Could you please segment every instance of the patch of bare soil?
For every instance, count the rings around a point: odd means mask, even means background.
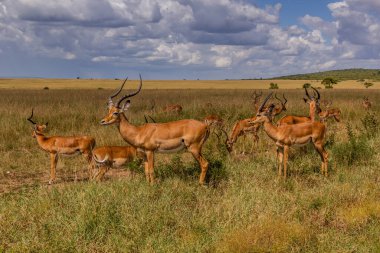
[[[15,192],[26,189],[36,187],[48,185],[49,177],[49,172],[32,173],[28,173],[12,172],[8,171],[0,176],[0,195],[8,193]],[[88,173],[86,169],[75,171],[73,173],[61,171],[57,170],[57,178],[53,185],[57,185],[56,186],[69,184],[79,182],[88,181]],[[114,180],[123,179],[121,180],[130,179],[136,177],[137,173],[132,171],[128,169],[119,168],[111,169],[107,172],[103,181]]]

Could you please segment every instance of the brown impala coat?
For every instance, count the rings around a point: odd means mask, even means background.
[[[277,150],[277,156],[279,161],[278,168],[279,177],[281,176],[283,171],[285,179],[287,175],[287,164],[289,147],[295,145],[304,145],[311,142],[319,154],[322,160],[321,169],[321,173],[327,176],[328,154],[324,148],[324,141],[326,129],[325,125],[319,122],[309,122],[290,125],[285,125],[275,126],[271,121],[271,112],[275,105],[271,106],[268,112],[262,110],[265,104],[270,99],[271,93],[266,99],[265,99],[256,116],[256,119],[250,121],[251,124],[263,123],[264,126],[264,130],[271,139],[276,142]]]
[[[99,168],[97,172],[94,174],[94,178],[99,181],[103,178],[105,174],[110,168],[115,167],[120,167],[139,158],[144,159],[144,153],[138,151],[135,147],[129,146],[103,146],[94,149],[92,153],[93,155],[93,161],[95,166]]]
[[[209,127],[204,123],[196,120],[188,119],[164,123],[148,123],[140,126],[136,126],[130,123],[123,112],[128,109],[131,101],[127,100],[122,108],[120,106],[121,102],[127,98],[137,95],[140,91],[142,86],[142,80],[140,75],[140,85],[137,91],[123,96],[115,105],[112,101],[112,98],[118,95],[121,91],[125,82],[117,92],[110,96],[108,104],[108,114],[99,122],[103,125],[117,123],[120,134],[125,141],[134,147],[140,149],[145,152],[146,158],[144,164],[146,177],[149,182],[154,183],[154,152],[175,152],[186,148],[194,157],[198,162],[201,168],[201,173],[199,181],[203,185],[208,167],[208,162],[203,157],[201,153],[202,146],[207,139],[209,134]]]
[[[92,167],[91,163],[92,155],[92,150],[95,145],[95,139],[91,137],[87,136],[53,136],[49,137],[45,136],[43,132],[46,128],[47,124],[42,125],[35,123],[32,119],[33,113],[32,109],[32,115],[28,119],[34,126],[34,130],[32,135],[37,141],[39,147],[45,151],[50,153],[50,177],[49,184],[51,184],[55,181],[56,177],[56,167],[58,160],[58,155],[75,155],[82,154],[88,162],[88,167],[89,177],[92,178]]]

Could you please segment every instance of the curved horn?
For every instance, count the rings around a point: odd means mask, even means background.
[[[305,90],[305,92],[307,96],[311,101],[312,99],[309,94],[306,87],[304,88]]]
[[[109,97],[109,99],[108,103],[112,105],[113,103],[112,98],[116,97],[121,91],[123,88],[125,84],[128,79],[128,76],[124,81],[119,89],[113,94]]]
[[[275,98],[280,101],[281,105],[282,103],[283,105],[282,100],[277,97],[277,93],[275,93]]]
[[[258,112],[261,112],[266,103],[270,98],[272,96],[273,92],[271,92],[264,100],[260,107],[259,106]]]
[[[282,104],[285,105],[288,101],[285,96],[283,92],[283,97],[285,102]]]
[[[317,96],[318,101],[320,98],[320,94],[317,89],[313,88],[315,87],[310,87],[317,93],[318,97]]]
[[[136,95],[141,91],[142,85],[142,80],[141,75],[139,75],[140,77],[140,84],[137,90],[136,91],[129,94],[125,95],[120,99],[119,100],[116,104],[116,107],[119,108],[120,103],[127,98],[132,97]]]
[[[26,119],[28,120],[28,121],[35,125],[36,125],[36,121],[35,123],[32,119],[33,115],[33,110],[34,110],[32,107],[32,112],[30,117]]]

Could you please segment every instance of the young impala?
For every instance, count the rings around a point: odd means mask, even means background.
[[[88,163],[88,168],[89,178],[92,178],[92,167],[91,163],[92,155],[92,150],[95,146],[95,139],[91,137],[87,136],[54,136],[48,137],[44,135],[44,131],[49,123],[43,124],[38,124],[32,120],[33,114],[33,108],[32,110],[32,114],[27,120],[33,124],[33,132],[32,136],[36,139],[38,144],[40,148],[50,153],[50,160],[51,164],[50,168],[50,177],[49,184],[51,184],[55,181],[56,177],[56,167],[58,160],[58,155],[75,155],[82,154]]]
[[[279,176],[284,175],[285,179],[287,175],[287,164],[289,147],[295,145],[303,145],[312,142],[320,156],[322,161],[321,168],[321,173],[327,177],[328,159],[328,154],[324,148],[324,142],[326,129],[325,125],[319,122],[310,122],[288,125],[275,126],[272,122],[272,112],[274,105],[270,106],[268,111],[264,111],[263,108],[271,95],[270,93],[260,107],[256,116],[256,119],[252,119],[249,123],[254,124],[260,123],[263,124],[265,133],[275,142],[277,147],[278,169]]]
[[[144,163],[146,179],[149,183],[154,183],[154,152],[176,152],[185,149],[191,153],[198,162],[201,168],[201,172],[199,180],[200,184],[204,183],[206,174],[208,167],[208,163],[201,153],[202,147],[209,135],[209,128],[205,123],[191,119],[187,119],[164,123],[149,123],[138,126],[131,124],[123,112],[129,109],[130,101],[126,99],[137,95],[141,90],[142,84],[142,80],[140,75],[140,83],[138,88],[135,92],[123,96],[114,104],[112,99],[118,95],[123,88],[125,81],[121,86],[117,92],[109,97],[108,102],[108,114],[101,120],[100,124],[105,125],[116,124],[122,137],[127,143],[136,148],[140,149],[144,152],[146,157]],[[123,106],[120,104],[126,100]]]
[[[116,167],[118,168],[137,159],[144,159],[144,154],[140,151],[138,151],[135,147],[129,146],[104,146],[95,148],[92,152],[93,163],[97,169],[94,173],[94,179],[98,181],[102,180],[106,172],[111,168]]]

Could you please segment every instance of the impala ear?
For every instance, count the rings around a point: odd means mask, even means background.
[[[307,103],[308,103],[308,100],[305,98],[303,98],[304,102]]]
[[[123,108],[122,109],[123,111],[127,111],[129,109],[130,105],[130,100],[127,100],[124,104]]]

